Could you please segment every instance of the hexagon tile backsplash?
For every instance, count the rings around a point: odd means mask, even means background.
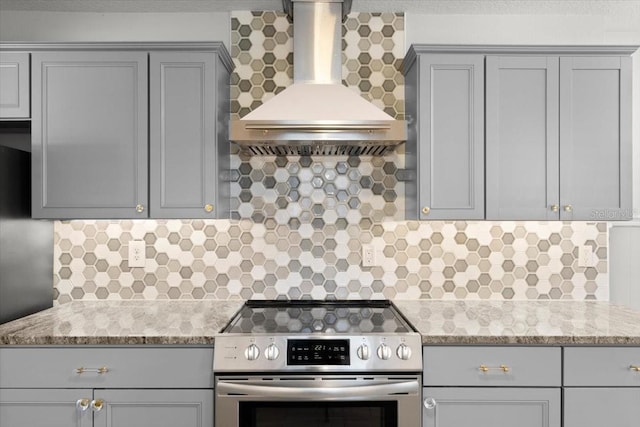
[[[430,222],[402,221],[404,201],[403,150],[381,157],[250,157],[238,152],[231,154],[232,220],[55,221],[54,276],[55,303],[81,299],[269,299],[278,298],[423,299],[608,299],[607,244],[607,223],[574,222]],[[284,14],[272,12],[232,12],[231,53],[236,65],[231,84],[232,118],[238,119],[292,83],[292,29]],[[398,119],[404,118],[404,88],[400,66],[404,52],[404,19],[402,14],[351,13],[343,24],[343,83]],[[129,268],[126,262],[130,240],[145,240],[147,260],[145,268]],[[592,245],[596,258],[595,267],[584,268],[577,265],[579,245]],[[377,251],[377,267],[361,267],[362,244],[372,245]]]

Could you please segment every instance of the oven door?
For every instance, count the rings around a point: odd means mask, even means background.
[[[365,427],[420,427],[421,411],[420,401],[421,381],[420,376],[404,375],[392,376],[311,375],[307,376],[289,376],[217,377],[215,385],[215,427],[332,427],[336,426]]]

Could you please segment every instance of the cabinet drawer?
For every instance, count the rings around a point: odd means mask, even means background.
[[[564,348],[564,386],[625,386],[640,387],[640,347],[613,348],[609,347],[587,347],[575,348]]]
[[[6,347],[0,349],[0,388],[213,388],[213,348],[163,348],[155,347],[147,348],[116,347],[64,348],[55,347],[19,348]],[[102,367],[106,367],[108,372],[100,373],[95,371]],[[86,368],[83,373],[78,373],[77,368]]]
[[[439,347],[424,347],[424,374],[423,381],[426,386],[440,385],[445,386],[561,386],[561,348],[515,347],[463,347],[437,346]]]
[[[29,53],[25,52],[0,52],[0,118],[6,119],[19,118],[28,118],[30,115],[30,86]]]

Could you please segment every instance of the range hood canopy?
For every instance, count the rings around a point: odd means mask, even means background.
[[[253,154],[289,155],[381,155],[406,140],[405,122],[396,120],[363,98],[356,92],[342,85],[342,18],[349,14],[351,0],[284,0],[284,9],[293,18],[294,32],[294,84],[289,87],[241,119],[231,122],[231,140]]]

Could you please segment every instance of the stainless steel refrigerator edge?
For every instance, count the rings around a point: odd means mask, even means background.
[[[15,133],[4,128],[0,130],[0,324],[51,307],[53,300],[53,223],[49,221],[31,219],[31,156],[28,151],[29,145],[24,143],[28,136],[28,131]]]

